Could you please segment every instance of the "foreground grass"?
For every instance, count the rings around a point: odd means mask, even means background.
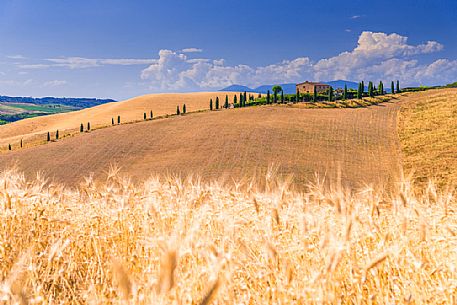
[[[444,89],[442,90],[431,90],[426,92],[415,94],[411,94],[407,96],[401,106],[399,121],[399,135],[403,156],[403,166],[406,171],[415,171],[414,177],[419,184],[425,185],[430,177],[433,178],[438,186],[443,187],[456,182],[457,180],[457,89]]]
[[[75,192],[52,184],[47,187],[42,179],[28,182],[14,170],[0,173],[0,284],[0,298],[4,303],[85,304],[125,303],[130,304],[266,304],[378,303],[449,304],[456,302],[457,222],[455,200],[451,194],[439,194],[430,185],[421,198],[412,197],[409,184],[402,185],[398,193],[388,197],[369,188],[352,195],[340,190],[326,191],[319,184],[311,185],[308,193],[300,194],[289,191],[286,183],[278,183],[267,175],[265,191],[258,191],[249,183],[223,187],[215,183],[203,185],[196,180],[151,179],[136,187],[111,170],[104,185],[95,185],[90,178]]]

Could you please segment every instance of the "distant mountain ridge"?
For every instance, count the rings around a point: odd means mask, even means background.
[[[78,108],[87,108],[97,106],[103,104],[117,101],[110,99],[84,98],[50,97],[35,98],[31,97],[20,97],[0,96],[0,102],[7,103],[26,103],[39,105],[43,105],[56,104],[75,107]]]
[[[253,92],[266,93],[269,89],[271,93],[273,85],[262,85],[256,88],[252,88],[245,86],[235,84],[222,89],[219,91],[227,91],[244,92],[242,91]],[[342,80],[333,80],[335,81],[322,82],[328,84],[335,89],[342,88],[346,85],[348,89],[358,89],[358,84],[357,82]],[[278,84],[282,87],[285,94],[292,94],[296,93],[296,83],[285,83],[283,84]]]

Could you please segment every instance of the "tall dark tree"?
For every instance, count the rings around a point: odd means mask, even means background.
[[[396,87],[396,92],[398,93],[402,92],[400,90],[400,85],[399,80],[397,80]]]
[[[219,99],[220,98],[216,97],[215,107],[217,111],[219,108]]]
[[[357,99],[362,99],[362,83],[359,83],[357,93]]]
[[[144,112],[144,120],[146,120],[147,119],[146,112]]]
[[[300,93],[298,87],[296,90],[296,102],[299,102],[300,100]]]
[[[151,109],[150,114],[150,118],[152,121],[153,117],[153,113]]]
[[[378,93],[379,95],[383,95],[384,94],[384,90],[383,83],[384,82],[380,81],[378,87]]]
[[[284,92],[285,91],[281,90],[281,103],[284,103]]]
[[[394,81],[392,81],[391,84],[391,93],[394,94],[395,92]]]
[[[234,104],[234,105],[237,104],[237,95],[234,95],[234,100],[233,98]]]
[[[21,139],[20,144],[21,149],[23,146],[23,139]]]
[[[343,94],[343,100],[346,100],[347,98],[347,93],[348,93],[347,89],[347,85],[345,83]]]
[[[214,100],[210,99],[210,109],[212,112],[213,108],[213,101]]]
[[[243,99],[243,95],[241,92],[239,97],[240,107],[243,107],[244,100]]]
[[[229,107],[229,100],[228,95],[226,95],[225,102],[224,108],[225,107],[227,110]]]
[[[330,86],[328,93],[328,101],[331,101],[329,102],[333,101],[333,88]]]
[[[47,141],[49,142],[51,140],[50,133],[49,131],[47,134]]]
[[[112,118],[112,125],[114,125],[114,118]]]
[[[84,130],[83,122],[82,124],[81,122],[80,128],[80,132],[83,132]]]
[[[90,131],[91,129],[90,122],[88,122],[87,125],[87,131]]]
[[[183,114],[186,114],[186,104],[183,104]]]
[[[8,147],[8,148],[11,152],[12,149],[11,144],[9,144]]]
[[[269,104],[270,104],[270,92],[268,89],[266,97],[266,103]]]
[[[365,91],[363,90],[365,90],[364,81],[362,81],[361,84],[361,93],[363,97]]]
[[[317,102],[318,96],[316,86],[314,86],[313,95],[313,102]]]
[[[247,98],[247,94],[245,90],[243,97],[243,103],[244,105],[243,106],[247,105],[246,104]]]
[[[370,80],[368,87],[368,93],[369,97],[373,97],[373,84]]]
[[[57,141],[59,138],[59,130],[56,130],[56,137],[55,135]]]
[[[121,122],[121,118],[118,114],[117,120],[117,124],[120,124]]]
[[[180,109],[179,104],[176,109],[176,114],[179,115],[180,115],[181,111],[180,113]]]

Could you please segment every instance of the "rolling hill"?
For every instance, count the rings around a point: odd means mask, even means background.
[[[283,177],[292,176],[294,184],[300,188],[313,179],[316,172],[323,178],[335,182],[341,169],[341,180],[344,185],[354,187],[372,183],[378,185],[393,184],[399,173],[399,148],[395,130],[398,106],[392,102],[378,106],[354,109],[305,109],[283,106],[265,106],[197,113],[176,117],[123,125],[97,130],[36,147],[17,150],[0,155],[0,168],[7,168],[14,164],[30,178],[40,170],[56,181],[71,185],[81,182],[83,177],[93,173],[95,178],[103,178],[110,165],[118,164],[122,171],[139,181],[153,174],[166,174],[197,175],[206,180],[219,179],[228,180],[256,176],[261,177],[271,165],[277,167],[278,175]],[[35,123],[43,130],[78,125],[82,119],[103,123],[110,121],[112,114],[121,113],[123,117],[142,118],[142,113],[146,106],[158,113],[174,111],[176,104],[185,102],[194,109],[207,107],[207,100],[216,93],[145,96],[124,102],[100,106],[67,116],[59,115],[46,117],[49,121]],[[35,124],[27,124],[17,131],[31,132],[26,127]],[[3,137],[8,133],[0,128]]]
[[[216,95],[221,101],[221,106],[227,93],[232,101],[234,92],[219,92],[215,93],[207,92],[197,92],[199,93],[177,94],[151,94],[130,99],[125,101],[109,103],[73,112],[22,120],[9,124],[0,127],[0,145],[17,144],[22,138],[25,142],[36,141],[39,139],[45,139],[45,133],[50,132],[70,130],[78,130],[81,123],[85,125],[90,122],[92,128],[102,126],[111,125],[111,120],[120,116],[122,122],[128,122],[143,119],[143,115],[146,111],[148,118],[151,110],[155,116],[158,116],[175,113],[178,105],[181,107],[185,103],[188,112],[209,108],[209,101],[212,97],[215,101]]]

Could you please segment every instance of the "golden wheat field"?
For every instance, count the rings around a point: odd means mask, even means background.
[[[402,99],[399,117],[399,125],[398,130],[403,160],[403,166],[406,172],[414,172],[414,179],[422,185],[427,184],[428,180],[432,179],[441,187],[455,187],[457,180],[457,89],[445,89],[443,90],[432,90],[419,93],[409,94]]]
[[[40,178],[28,182],[17,171],[3,171],[0,176],[0,257],[1,301],[6,304],[331,304],[454,304],[457,296],[457,218],[454,195],[439,192],[430,184],[421,197],[414,197],[411,184],[405,182],[399,185],[396,192],[388,194],[369,188],[351,193],[339,188],[326,189],[318,182],[309,185],[308,191],[301,193],[290,192],[286,181],[276,180],[272,172],[265,177],[266,189],[256,190],[255,183],[223,185],[171,178],[152,178],[137,187],[112,168],[102,185],[95,185],[90,178],[76,190],[71,191],[56,184],[47,184]]]
[[[441,158],[440,151],[452,153],[452,147],[444,143],[455,140],[452,133],[445,133],[453,126],[451,102],[455,101],[455,90],[431,90],[427,92],[404,94],[393,102],[357,109],[306,109],[282,106],[270,106],[199,113],[102,129],[38,146],[2,154],[0,177],[0,297],[2,304],[365,304],[455,304],[457,299],[457,216],[455,192],[453,188],[436,187],[425,180],[431,171],[443,177],[438,186],[455,184],[454,175],[446,175],[443,165],[452,166],[457,158]],[[323,175],[313,178],[311,170],[320,168],[337,173],[335,180]],[[432,128],[428,124],[420,120],[439,116],[440,128]],[[264,170],[244,177],[238,174],[257,167],[260,160]],[[435,160],[420,158],[424,148]],[[110,166],[116,157],[123,168]],[[45,167],[54,174],[36,174]],[[233,179],[218,179],[228,171]],[[401,164],[410,174],[402,177]],[[268,160],[281,161],[269,167]]]

